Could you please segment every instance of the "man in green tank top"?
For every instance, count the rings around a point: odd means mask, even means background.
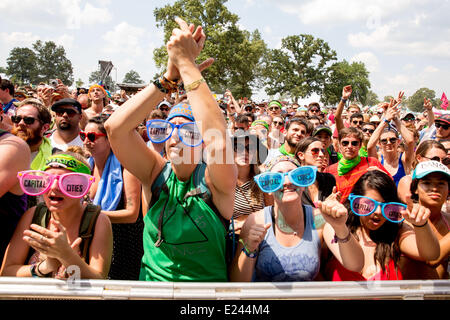
[[[169,60],[166,73],[128,101],[111,116],[105,124],[113,151],[123,166],[142,181],[144,203],[150,203],[150,208],[144,218],[145,226],[143,238],[144,242],[144,254],[141,266],[140,279],[150,281],[227,281],[227,268],[225,260],[225,241],[226,229],[222,222],[231,219],[233,208],[237,170],[233,160],[227,160],[227,152],[232,154],[231,141],[226,135],[226,124],[220,109],[199,71],[213,61],[208,60],[206,64],[198,66],[194,62],[203,47],[205,35],[201,27],[188,26],[183,20],[177,18],[178,28],[167,45]],[[182,81],[189,103],[183,102],[173,107],[167,120],[154,120],[147,123],[149,138],[155,143],[165,143],[166,152],[169,163],[157,152],[148,148],[135,129],[144,118],[163,100],[165,95],[176,90],[178,81]],[[201,169],[202,150],[206,151],[207,167]],[[201,189],[196,176],[200,177],[206,190]],[[162,180],[156,193],[154,186]],[[210,194],[208,201],[202,196],[206,193]]]

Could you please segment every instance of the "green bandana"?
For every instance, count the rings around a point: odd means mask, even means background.
[[[363,146],[362,146],[359,151],[359,156],[362,157],[368,157],[368,152],[367,147]]]
[[[349,172],[350,171],[360,163],[361,159],[361,158],[359,155],[355,158],[350,160],[344,159],[346,158],[341,158],[338,163],[338,176],[342,176]]]
[[[87,165],[70,155],[66,154],[57,154],[51,156],[46,160],[44,165],[41,170],[44,171],[51,167],[60,167],[75,172],[82,173],[90,175],[91,174],[91,170]]]
[[[267,122],[263,120],[256,120],[252,122],[251,127],[258,125],[262,125],[263,126],[268,130],[269,130],[269,126]]]
[[[285,148],[285,144],[283,144],[279,149],[279,150],[282,154],[286,156],[295,157],[295,154],[291,153],[288,153]]]

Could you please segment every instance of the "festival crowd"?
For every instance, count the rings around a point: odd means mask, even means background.
[[[60,79],[21,87],[1,78],[0,95],[0,244],[1,276],[69,278],[76,266],[82,279],[219,282],[232,281],[355,281],[421,279],[449,279],[450,233],[450,113],[435,108],[429,99],[424,99],[423,112],[413,113],[402,106],[404,92],[377,106],[363,106],[352,99],[352,86],[343,86],[341,99],[337,106],[327,107],[316,101],[305,105],[280,101],[252,101],[246,98],[236,99],[229,89],[221,96],[212,93],[201,73],[214,62],[210,58],[197,66],[196,59],[203,48],[206,37],[201,26],[189,25],[178,17],[178,25],[167,44],[168,61],[165,73],[136,92],[110,92],[102,84],[94,84],[87,89],[69,89]]]

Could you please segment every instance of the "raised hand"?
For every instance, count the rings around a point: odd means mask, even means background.
[[[425,225],[427,223],[431,213],[430,209],[429,209],[418,203],[414,203],[411,198],[411,196],[406,196],[406,201],[407,209],[401,211],[402,216],[411,224],[417,227],[421,227]]]
[[[58,81],[58,85],[56,86],[55,91],[56,92],[60,93],[63,98],[69,98],[71,97],[67,86],[66,87],[60,79],[55,79]]]
[[[334,187],[332,194],[329,195],[325,201],[321,202],[321,201],[317,202],[317,207],[322,213],[323,218],[334,228],[340,226],[345,225],[347,220],[348,212],[344,205],[339,202],[341,197],[340,192],[336,192],[336,187]]]
[[[424,109],[425,110],[432,110],[433,107],[430,99],[427,99],[425,96],[424,101],[424,105],[423,103]]]
[[[342,98],[348,100],[352,92],[352,86],[350,85],[348,85],[344,87],[342,91]]]

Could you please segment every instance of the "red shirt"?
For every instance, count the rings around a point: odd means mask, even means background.
[[[361,162],[345,175],[341,176],[338,175],[338,162],[332,165],[327,167],[324,172],[333,174],[336,180],[336,187],[338,192],[340,191],[342,195],[340,203],[344,203],[348,197],[355,184],[364,173],[366,173],[368,168],[373,166],[377,167],[387,174],[392,178],[392,177],[389,173],[377,159],[372,157],[361,157]]]

